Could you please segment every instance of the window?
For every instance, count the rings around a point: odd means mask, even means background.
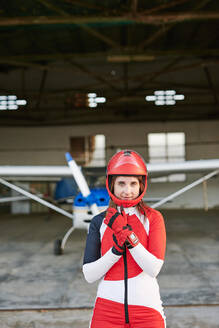
[[[90,148],[92,153],[92,146],[91,148],[92,142],[92,141],[90,137],[81,136],[83,137],[81,137],[71,137],[70,140],[70,152],[72,156],[79,166],[80,165],[86,165],[86,163],[90,161],[89,155],[90,151],[88,151]]]
[[[104,166],[106,165],[105,150],[105,136],[103,135],[96,135],[94,138],[94,150],[92,155],[92,159],[90,163],[89,162],[89,166],[100,167],[100,166]]]
[[[152,133],[148,134],[148,148],[149,162],[152,163],[180,162],[185,161],[185,134],[180,132],[173,133]],[[152,182],[162,182],[171,181],[169,182],[178,181],[185,181],[185,174],[171,174],[168,176],[151,179]]]
[[[105,166],[105,136],[103,135],[96,135],[92,136],[72,137],[70,139],[70,152],[72,156],[79,165],[86,166]]]

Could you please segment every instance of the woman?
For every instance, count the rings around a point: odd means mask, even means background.
[[[123,150],[114,155],[108,163],[106,185],[111,199],[107,211],[99,214],[92,219],[88,233],[84,257],[83,272],[86,280],[91,283],[100,279],[93,315],[90,326],[92,328],[121,328],[125,327],[136,328],[165,328],[165,318],[160,297],[159,288],[156,278],[164,262],[166,239],[164,221],[160,212],[146,206],[142,200],[147,188],[147,172],[145,163],[139,154],[131,150]]]

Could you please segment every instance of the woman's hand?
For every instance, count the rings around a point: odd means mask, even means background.
[[[128,248],[132,248],[138,245],[139,241],[138,238],[132,230],[132,228],[128,225],[127,224],[127,217],[124,211],[124,209],[122,209],[122,213],[120,213],[114,208],[109,208],[106,215],[104,222],[106,224],[112,229],[114,233],[113,236],[114,247],[118,253],[123,254],[125,247],[125,242]]]
[[[127,218],[125,213],[123,209],[121,214],[114,208],[109,208],[107,211],[106,216],[104,220],[104,223],[114,231],[114,233],[118,233],[124,229],[125,226],[126,228],[127,222]]]

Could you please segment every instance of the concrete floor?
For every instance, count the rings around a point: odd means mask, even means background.
[[[96,293],[96,284],[89,284],[85,282],[81,271],[83,252],[86,236],[86,231],[75,231],[67,243],[63,256],[53,256],[53,244],[55,239],[62,237],[71,225],[71,220],[57,215],[36,214],[28,216],[24,215],[1,215],[0,241],[1,245],[0,270],[0,316],[1,328],[9,328],[73,327],[84,328],[88,326]],[[166,315],[168,328],[183,328],[189,327],[214,328],[219,327],[219,210],[212,210],[207,212],[187,210],[181,211],[170,210],[163,212],[167,230],[167,250],[165,263],[158,278]]]

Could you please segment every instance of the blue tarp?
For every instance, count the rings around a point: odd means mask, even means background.
[[[63,179],[59,181],[56,185],[54,196],[55,201],[56,200],[61,200],[70,197],[75,197],[78,193],[78,188],[76,183],[74,179],[72,178],[63,178]]]

